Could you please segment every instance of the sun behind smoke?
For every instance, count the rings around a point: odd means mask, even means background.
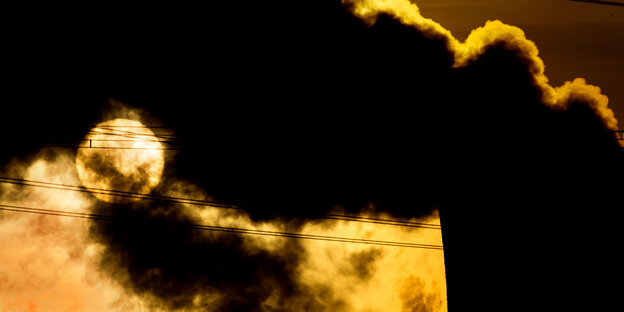
[[[115,196],[107,195],[102,190],[111,190],[134,193],[149,193],[159,183],[164,167],[164,156],[163,145],[151,130],[138,121],[126,119],[114,119],[99,124],[88,133],[77,154],[76,161],[76,166],[79,178],[84,186],[91,191],[94,196],[103,201],[119,203],[140,199],[140,197],[124,194],[126,196]]]

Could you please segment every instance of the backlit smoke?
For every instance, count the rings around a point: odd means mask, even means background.
[[[15,212],[1,211],[0,216],[0,247],[3,251],[0,266],[0,311],[148,311],[140,308],[143,304],[132,295],[125,292],[98,269],[99,255],[104,247],[91,241],[88,237],[89,222],[77,219]],[[74,212],[88,212],[93,201],[91,196],[83,193],[57,190],[45,188],[24,187],[17,185],[2,183],[0,187],[0,200],[3,205],[33,207]],[[8,164],[6,171],[2,171],[2,175],[17,177],[25,179],[77,185],[79,181],[74,169],[74,156],[69,153],[45,153],[29,164],[15,160]]]
[[[408,0],[341,0],[346,4],[350,6],[353,13],[372,25],[380,14],[384,13],[395,17],[406,25],[416,28],[430,38],[443,39],[446,43],[447,47],[454,57],[453,67],[458,68],[466,66],[483,56],[487,49],[494,46],[501,47],[509,51],[513,51],[526,66],[527,71],[531,74],[533,84],[541,93],[541,101],[554,109],[565,110],[571,101],[577,101],[585,103],[600,117],[605,126],[612,130],[617,130],[617,121],[612,110],[608,108],[608,98],[602,94],[600,88],[587,84],[584,79],[578,78],[559,87],[553,87],[548,84],[548,78],[544,75],[545,67],[544,63],[538,55],[538,49],[534,42],[527,39],[524,32],[520,28],[505,24],[497,20],[486,22],[484,26],[472,30],[466,40],[462,42],[453,37],[451,33],[433,20],[425,18],[420,14],[417,4]]]
[[[336,311],[401,310],[402,301],[398,299],[408,284],[417,287],[422,295],[431,299],[426,304],[442,311],[446,305],[442,251],[380,247],[203,231],[172,225],[177,222],[276,231],[301,231],[305,233],[384,240],[413,241],[440,244],[440,230],[417,229],[335,220],[316,221],[292,226],[286,221],[254,222],[246,213],[207,206],[169,203],[142,199],[134,202],[102,201],[90,193],[3,183],[0,187],[1,203],[6,205],[115,216],[120,222],[92,221],[63,217],[3,211],[0,220],[0,248],[7,250],[0,265],[0,309],[14,311],[205,311],[299,311]],[[22,179],[80,186],[75,164],[75,154],[65,150],[43,151],[29,163],[15,159],[1,175]],[[174,176],[165,176],[155,192],[160,195],[207,200],[212,199],[202,188]],[[419,221],[437,222],[437,215]],[[419,281],[417,285],[410,284],[415,278]]]
[[[302,10],[262,11],[235,18],[241,29],[225,41],[202,33],[197,38],[210,38],[219,57],[210,58],[210,68],[196,71],[219,77],[209,83],[195,81],[196,75],[171,74],[165,85],[180,83],[179,89],[155,88],[145,100],[143,89],[126,97],[145,104],[143,109],[134,109],[113,100],[107,110],[83,120],[51,108],[75,144],[94,124],[123,118],[149,125],[171,126],[178,132],[183,151],[166,151],[159,182],[144,188],[109,166],[111,161],[92,162],[91,169],[108,186],[165,197],[190,198],[216,203],[204,205],[144,198],[133,201],[102,201],[91,193],[0,183],[0,204],[113,216],[118,221],[81,219],[0,211],[0,250],[4,250],[0,263],[0,310],[22,311],[447,311],[444,253],[440,250],[375,246],[201,230],[187,225],[198,225],[442,245],[440,230],[321,218],[326,213],[439,224],[438,207],[450,207],[473,220],[479,215],[514,216],[528,203],[543,216],[560,201],[577,202],[577,197],[558,198],[570,188],[586,189],[587,183],[602,190],[600,175],[584,181],[570,167],[591,173],[612,171],[609,160],[579,165],[567,147],[611,149],[611,131],[618,125],[601,90],[579,77],[557,88],[549,85],[537,48],[520,29],[494,20],[474,30],[464,43],[457,40],[443,26],[420,15],[417,5],[405,0],[290,1]],[[0,171],[6,177],[80,186],[75,151],[40,149],[34,144],[30,157],[16,158]],[[471,241],[471,231],[462,232],[475,259],[493,248],[479,242],[510,222],[484,218],[486,226],[468,228],[482,235]],[[530,186],[551,196],[548,202],[526,194],[521,177],[530,177]],[[50,120],[38,129],[57,129],[58,120]],[[74,110],[93,102],[74,100]],[[469,269],[476,261],[458,257]],[[544,179],[535,179],[552,168],[555,172]],[[557,159],[541,157],[554,149]],[[223,209],[221,201],[242,209]],[[213,15],[231,11],[214,9]],[[278,23],[275,29],[263,23]]]

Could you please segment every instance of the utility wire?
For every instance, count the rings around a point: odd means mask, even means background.
[[[170,142],[168,141],[175,142],[176,137],[172,135],[171,136],[167,135],[158,135],[156,134],[152,135],[148,135],[142,136],[134,134],[126,134],[110,132],[105,132],[91,131],[86,134],[89,136],[101,135],[108,136],[115,136],[132,139],[145,141],[148,142]],[[82,139],[85,140],[90,140],[88,139]]]
[[[47,144],[49,145],[45,145],[42,147],[49,148],[60,148],[83,149],[97,149],[120,150],[152,150],[175,151],[179,151],[183,149],[178,148],[150,148],[128,147],[123,147],[101,146],[93,146],[71,145],[51,145]]]
[[[112,135],[132,137],[134,138],[139,137],[153,138],[154,137],[161,137],[174,138],[177,136],[173,134],[160,134],[152,133],[154,134],[144,133],[139,133],[131,131],[127,131],[114,129],[102,128],[94,128],[87,134],[99,134]],[[100,130],[102,131],[95,131]]]
[[[177,146],[176,135],[154,134],[140,133],[115,129],[110,129],[106,127],[102,126],[103,127],[95,128],[88,132],[86,136],[92,136],[99,135],[107,137],[120,137],[123,139],[96,139],[90,138],[82,139],[81,142],[88,142],[88,145],[78,144],[47,144],[43,146],[47,148],[57,148],[98,149],[121,150],[171,150],[173,151],[182,150]],[[145,147],[123,146],[124,142],[131,143],[161,143],[166,145],[163,147]],[[93,142],[118,142],[119,146],[114,146],[98,144],[94,145]]]
[[[363,239],[334,236],[321,235],[274,231],[260,230],[231,227],[227,227],[177,222],[170,222],[166,224],[181,226],[193,229],[208,231],[226,232],[233,233],[255,235],[279,237],[336,242],[374,245],[383,246],[413,248],[436,250],[443,250],[443,246],[439,245],[376,240]],[[132,220],[106,215],[95,214],[65,211],[46,209],[28,207],[12,205],[0,204],[0,210],[16,212],[65,217],[80,218],[101,221],[138,223],[147,223],[144,221]]]
[[[80,144],[47,144],[43,147],[50,148],[71,148],[82,149],[91,148],[95,149],[124,150],[156,150],[179,151],[183,150],[178,145],[177,136],[173,134],[154,134],[154,135],[129,131],[119,130],[116,128],[139,128],[142,126],[102,126],[99,130],[104,130],[115,131],[113,132],[103,132],[92,130],[86,134],[89,135],[95,135],[118,136],[129,140],[99,139],[84,139],[80,141],[89,142],[88,146]],[[167,146],[162,148],[142,147],[106,146],[95,145],[92,142],[121,142],[120,145],[124,142],[132,142],[143,143],[156,142],[165,144]],[[614,132],[616,140],[620,141],[624,141],[624,131],[618,130]],[[153,128],[171,129],[166,127],[150,127]]]
[[[138,199],[143,199],[168,202],[212,207],[216,208],[249,211],[249,209],[233,205],[226,204],[221,202],[169,196],[131,192],[98,188],[87,188],[83,186],[56,183],[4,177],[0,177],[0,183],[20,185],[35,187],[72,191],[102,195],[114,196]],[[351,221],[367,223],[419,228],[440,230],[441,226],[438,224],[416,222],[388,219],[356,216],[350,215],[332,214],[328,213],[317,217],[319,218],[346,221]]]
[[[569,1],[582,2],[596,4],[610,5],[613,6],[624,6],[624,3],[620,2],[609,1],[593,0],[571,0]]]
[[[79,192],[130,198],[137,199],[146,199],[158,201],[164,201],[176,203],[196,205],[230,209],[245,210],[235,206],[213,201],[190,199],[185,198],[142,193],[96,188],[87,188],[83,186],[46,182],[12,178],[8,177],[0,177],[0,183],[4,183],[20,185],[53,189]]]
[[[430,223],[424,223],[407,221],[376,218],[358,216],[348,215],[328,214],[324,214],[322,218],[330,219],[361,222],[370,223],[381,224],[401,226],[414,227],[434,229],[440,229],[441,225]]]
[[[173,129],[172,127],[162,126],[148,126],[144,125],[138,126],[132,126],[112,125],[104,125],[106,126],[91,125],[92,128],[96,127],[109,128],[140,128],[159,129]]]
[[[113,137],[117,137],[129,139],[133,140],[136,142],[157,142],[171,144],[177,143],[176,137],[172,137],[157,135],[150,135],[142,136],[131,134],[124,134],[105,132],[90,132],[86,134],[91,138],[86,138],[81,141],[93,140],[93,137],[97,135],[105,136],[107,138]]]

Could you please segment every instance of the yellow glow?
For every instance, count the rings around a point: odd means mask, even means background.
[[[419,311],[447,312],[446,283],[443,251],[413,248],[387,247],[313,240],[300,240],[301,246],[305,251],[297,280],[311,290],[309,295],[326,305],[331,306],[336,299],[341,300],[345,311]],[[442,238],[440,229],[426,229],[339,220],[328,220],[320,219],[304,223],[300,233],[306,234],[403,242],[415,242],[425,244],[442,245]],[[276,222],[253,222],[246,213],[232,213],[218,208],[183,205],[187,214],[196,217],[198,223],[258,230],[277,231],[288,231],[284,223]],[[291,238],[249,235],[243,235],[244,242],[250,252],[261,250],[277,253],[286,248]],[[184,191],[179,194],[175,193],[167,194],[173,197],[191,193],[195,198],[205,198],[205,194],[186,182]],[[273,302],[271,297],[263,304],[269,309],[283,309],[297,311],[300,307],[285,307],[283,302]],[[423,219],[413,219],[404,221],[440,224],[439,215],[435,212]],[[392,219],[391,215],[379,212],[371,214],[360,214],[361,217]],[[330,290],[333,297],[328,297],[324,290]],[[215,234],[207,232],[202,234],[210,236]]]
[[[0,264],[0,311],[30,312],[37,311],[108,311],[115,312],[130,311],[134,312],[161,311],[147,309],[139,298],[125,292],[123,288],[98,270],[98,264],[103,246],[89,241],[89,223],[79,219],[11,212],[1,212],[0,217],[0,248],[3,252]],[[94,200],[85,193],[50,188],[23,188],[10,184],[0,184],[0,202],[4,204],[31,207],[38,207],[57,210],[88,213]],[[15,160],[0,171],[5,175],[22,177],[29,180],[42,181],[72,185],[80,185],[74,170],[75,166],[73,155],[59,151],[53,159],[39,157],[31,163],[20,162]]]
[[[92,192],[94,196],[101,200],[109,202],[126,202],[138,199],[139,198],[114,196],[99,194],[97,189],[109,189],[127,192],[142,193],[149,193],[159,183],[164,167],[164,157],[163,146],[153,132],[138,121],[126,119],[115,119],[98,124],[86,137],[76,156],[76,168],[80,179],[83,185]]]
[[[446,284],[443,251],[413,248],[375,247],[357,244],[341,244],[319,241],[307,241],[303,244],[310,255],[302,266],[301,280],[310,286],[323,285],[330,287],[337,296],[346,300],[350,311],[429,311],[436,312],[447,311]],[[411,228],[346,221],[325,220],[307,224],[301,232],[346,237],[359,237],[369,239],[420,243],[442,245],[441,230]],[[368,268],[370,275],[363,279],[354,272],[355,264],[368,258],[374,259]],[[423,220],[410,220],[430,223],[440,223],[436,213]],[[386,218],[391,216],[380,215]]]
[[[0,263],[0,311],[113,311],[158,312],[163,311],[154,306],[159,301],[149,296],[138,296],[127,291],[118,282],[99,270],[98,264],[105,246],[89,240],[89,222],[81,219],[4,212],[0,217],[0,250],[10,250]],[[387,247],[301,239],[301,262],[293,279],[299,284],[309,288],[309,295],[327,307],[327,311],[341,311],[332,305],[338,300],[343,311],[446,311],[446,286],[444,270],[443,251],[411,248]],[[442,244],[440,230],[435,230],[336,220],[311,220],[303,225],[301,233],[379,240],[433,244]],[[12,184],[0,184],[0,198],[2,203],[76,212],[90,212],[96,199],[84,193],[48,188],[21,188]],[[194,218],[196,223],[201,224],[273,231],[292,231],[285,223],[277,220],[254,222],[247,213],[195,205],[179,204],[180,212]],[[75,185],[79,184],[72,155],[61,154],[52,160],[41,157],[29,163],[12,163],[10,172],[1,172],[6,175],[16,175],[25,179]],[[288,249],[292,239],[288,238],[251,235],[241,235],[247,253],[266,252],[277,255]],[[213,200],[204,189],[185,180],[171,178],[162,191],[162,195],[209,200]],[[301,311],[296,301],[287,303],[270,296],[263,304],[267,311],[274,310]],[[205,231],[197,231],[206,238],[218,240],[231,234]],[[219,293],[208,292],[197,296],[197,303],[218,299]],[[408,220],[430,223],[440,223],[436,213],[427,218]],[[379,212],[369,212],[362,217],[392,218],[392,216]],[[205,311],[205,307],[196,306],[184,311]]]

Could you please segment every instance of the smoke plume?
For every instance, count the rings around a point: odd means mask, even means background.
[[[170,127],[180,150],[166,150],[163,175],[151,194],[162,198],[190,198],[242,208],[235,209],[148,198],[119,202],[101,201],[90,193],[1,183],[1,204],[105,215],[107,220],[84,220],[5,211],[0,214],[1,250],[13,250],[0,260],[0,308],[13,311],[61,310],[120,311],[443,311],[452,309],[506,310],[507,306],[531,308],[535,299],[553,309],[577,304],[591,310],[599,306],[593,298],[614,292],[600,285],[595,274],[620,276],[613,248],[617,232],[615,211],[621,207],[622,166],[621,149],[612,133],[618,125],[601,90],[578,77],[560,86],[550,86],[536,46],[519,28],[491,20],[476,29],[462,43],[441,25],[421,15],[416,4],[406,0],[314,0],[283,3],[215,4],[203,9],[152,8],[115,15],[88,15],[77,30],[67,25],[32,31],[30,45],[13,44],[15,62],[7,69],[12,73],[2,125],[11,149],[1,150],[2,174],[15,178],[79,186],[75,151],[40,149],[45,144],[77,144],[95,124],[118,118],[132,119],[145,125]],[[440,245],[444,237],[444,250],[390,247],[201,230],[198,225],[252,230]],[[368,222],[328,219],[328,214],[431,223],[442,222],[443,231]],[[100,158],[89,165],[92,172],[114,172],[114,179],[106,183],[131,191],[138,180],[109,168],[115,162]],[[573,304],[550,293],[552,286],[577,299]],[[58,47],[36,58],[39,45]],[[37,25],[45,24],[50,15],[43,14]]]

